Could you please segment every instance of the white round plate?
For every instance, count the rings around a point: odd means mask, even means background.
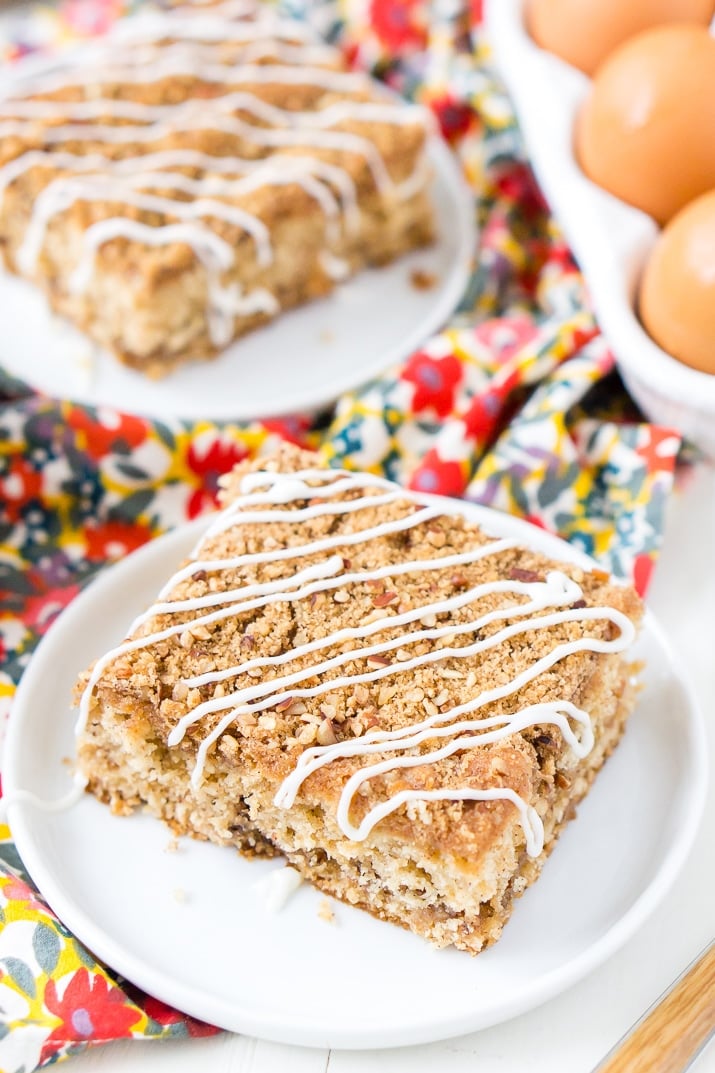
[[[19,801],[9,804],[12,831],[26,867],[59,917],[96,955],[143,989],[191,1014],[228,1029],[276,1041],[320,1047],[372,1048],[418,1043],[451,1037],[499,1022],[535,1006],[569,986],[613,953],[642,923],[670,887],[690,847],[703,805],[706,781],[704,732],[695,701],[656,622],[648,613],[636,655],[647,661],[646,687],[623,740],[559,842],[537,883],[520,899],[499,943],[477,958],[452,950],[437,951],[414,935],[336,902],[333,924],[318,916],[323,895],[304,884],[278,914],[267,911],[259,881],[281,863],[245,860],[232,850],[183,839],[177,852],[167,852],[171,836],[162,823],[144,814],[118,819],[89,795],[64,812],[49,814]],[[124,625],[149,604],[173,567],[187,554],[205,522],[200,520],[158,540],[107,571],[65,611],[36,652],[20,686],[10,721],[4,768],[5,794],[24,788],[44,798],[59,798],[69,787],[66,758],[72,755],[74,714],[68,701],[77,672],[121,638]],[[456,502],[445,509],[463,512],[495,535],[514,536],[552,555],[581,562],[584,558],[560,541],[508,516]]]
[[[159,382],[153,382],[90,343],[84,335],[51,313],[41,292],[25,281],[0,271],[0,307],[14,312],[6,317],[0,342],[0,366],[46,394],[159,418],[208,419],[218,421],[242,420],[315,410],[403,359],[443,325],[458,304],[468,281],[476,242],[473,201],[455,158],[440,137],[432,136],[428,146],[428,158],[433,169],[432,198],[436,216],[436,242],[430,247],[410,254],[387,266],[368,270],[336,288],[332,295],[283,314],[274,322],[242,338],[212,362],[189,365]],[[412,281],[414,271],[424,272],[434,279],[434,286],[420,291]]]

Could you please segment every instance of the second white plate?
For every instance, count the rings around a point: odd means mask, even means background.
[[[0,366],[46,394],[162,419],[178,418],[221,421],[242,420],[317,409],[408,356],[447,320],[461,298],[468,281],[476,242],[473,199],[453,155],[442,140],[433,135],[427,152],[434,174],[432,197],[435,210],[437,239],[433,245],[383,268],[367,270],[339,287],[330,296],[284,314],[273,323],[242,338],[212,362],[189,365],[159,382],[150,381],[91,344],[81,333],[51,314],[41,293],[25,281],[0,272],[0,308],[14,313],[5,317],[0,348]],[[411,277],[418,270],[435,280],[430,290],[416,288]]]
[[[47,815],[26,804],[9,805],[13,834],[27,868],[58,915],[95,954],[139,986],[167,1002],[225,1028],[281,1042],[321,1047],[371,1048],[420,1043],[454,1036],[496,1023],[538,1005],[582,977],[624,943],[667,892],[690,848],[703,805],[706,779],[704,733],[695,702],[653,617],[647,614],[636,657],[646,660],[646,687],[623,740],[557,845],[538,882],[520,899],[500,943],[475,959],[454,950],[436,951],[416,936],[337,903],[332,925],[318,916],[323,895],[304,885],[278,915],[267,912],[257,881],[281,864],[246,860],[230,850],[184,839],[178,852],[167,852],[170,835],[161,823],[143,814],[119,819],[88,795],[68,811]],[[16,696],[8,733],[3,775],[5,793],[25,788],[44,798],[59,798],[69,787],[65,758],[74,754],[71,690],[78,671],[120,639],[127,622],[148,605],[172,568],[188,553],[205,521],[200,520],[153,543],[106,572],[60,617],[36,652]],[[558,558],[584,561],[570,546],[515,519],[483,508],[453,503],[446,510],[461,510],[496,536],[513,536]]]

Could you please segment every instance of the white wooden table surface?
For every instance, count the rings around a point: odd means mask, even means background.
[[[682,873],[665,902],[617,955],[570,991],[531,1012],[502,1025],[443,1043],[383,1051],[325,1051],[294,1048],[227,1034],[209,1039],[160,1043],[120,1042],[69,1060],[78,1073],[251,1073],[458,1073],[587,1073],[711,938],[715,930],[715,793],[712,782],[705,817],[695,846]],[[711,769],[715,769],[715,470],[699,466],[690,482],[672,499],[664,549],[650,595],[650,603],[689,672],[710,725]],[[693,1073],[715,1073],[715,1044],[711,1044],[692,1067]]]

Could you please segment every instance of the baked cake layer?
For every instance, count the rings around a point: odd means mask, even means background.
[[[188,360],[212,358],[231,341],[295,305],[321,295],[366,265],[383,264],[431,240],[433,231],[425,150],[428,121],[424,110],[391,97],[367,76],[347,71],[341,53],[319,41],[302,23],[278,18],[270,9],[257,6],[253,14],[231,20],[217,13],[189,18],[169,14],[131,20],[110,39],[87,47],[69,66],[22,75],[0,100],[0,246],[8,267],[43,287],[52,306],[133,367],[158,377]]]
[[[633,669],[624,657],[642,610],[633,590],[612,584],[604,573],[555,562],[510,540],[493,538],[455,512],[450,501],[427,503],[378,477],[321,469],[314,456],[286,447],[270,460],[238,466],[224,481],[225,511],[213,518],[193,558],[169,580],[152,607],[133,624],[127,639],[83,676],[78,756],[92,792],[123,814],[143,804],[179,832],[260,854],[281,853],[307,878],[327,892],[444,945],[477,952],[498,938],[516,897],[536,878],[559,833],[619,739],[634,701]]]

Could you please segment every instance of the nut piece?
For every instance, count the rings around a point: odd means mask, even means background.
[[[379,608],[384,607],[390,604],[395,600],[398,599],[398,593],[393,591],[386,592],[375,595],[372,601],[374,606]]]
[[[373,655],[367,658],[367,666],[375,668],[381,668],[390,666],[392,661],[386,657],[377,655]]]
[[[435,285],[437,281],[437,277],[432,273],[420,268],[415,268],[410,274],[410,282],[413,288],[419,291],[426,291],[432,289]]]
[[[318,913],[318,917],[326,923],[333,923],[335,919],[335,914],[327,898],[323,898],[319,906]]]
[[[509,579],[529,583],[542,582],[544,579],[542,575],[532,570],[515,567],[509,571]]]
[[[439,668],[438,672],[443,679],[456,680],[461,680],[464,678],[464,674],[456,669],[446,668]]]
[[[356,702],[360,705],[365,705],[369,702],[370,696],[368,688],[364,684],[359,684],[355,687],[354,694]]]
[[[314,724],[306,724],[300,731],[297,737],[298,742],[303,745],[311,745],[316,740],[317,732],[317,726]]]
[[[175,684],[172,691],[172,700],[179,702],[185,700],[188,695],[189,690],[187,685],[183,680],[179,680]]]
[[[331,718],[324,718],[317,730],[317,741],[322,746],[334,745],[337,741],[333,725]]]

